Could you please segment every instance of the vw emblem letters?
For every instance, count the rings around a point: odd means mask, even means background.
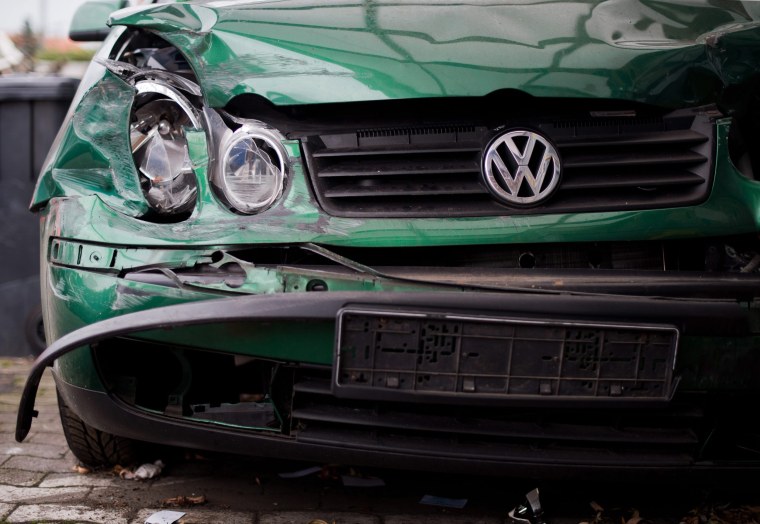
[[[484,155],[483,172],[485,182],[490,192],[503,203],[515,205],[530,205],[540,203],[551,195],[559,183],[561,166],[558,153],[554,146],[543,136],[528,130],[512,130],[496,137],[487,148]]]

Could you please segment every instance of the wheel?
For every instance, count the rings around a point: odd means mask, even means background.
[[[101,431],[88,425],[68,407],[62,397],[58,393],[58,405],[65,438],[74,455],[85,465],[95,468],[99,467],[119,465],[126,466],[138,463],[140,452],[140,442]]]
[[[25,320],[25,336],[28,344],[32,352],[35,357],[39,356],[46,348],[46,344],[41,305],[38,304],[29,311]]]

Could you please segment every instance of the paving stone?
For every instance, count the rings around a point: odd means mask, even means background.
[[[18,407],[19,401],[19,394],[14,392],[15,393],[6,393],[0,394],[0,404],[8,406],[13,406]]]
[[[0,504],[0,519],[4,519],[14,508],[15,506],[11,504],[1,503]]]
[[[167,508],[172,511],[183,512],[187,514],[179,520],[179,524],[253,524],[255,521],[255,515],[251,513],[228,511],[218,511],[202,509]],[[137,515],[129,524],[144,524],[145,520],[153,514],[163,509],[142,509]],[[306,520],[304,524],[309,523]]]
[[[6,410],[0,411],[0,423],[7,425],[12,425],[16,423],[17,416],[15,410]]]
[[[76,474],[49,474],[38,486],[44,488],[71,487],[110,487],[116,484],[116,479],[110,474],[102,474],[97,473],[84,475]]]
[[[7,413],[12,415],[15,416],[17,412],[18,405],[18,397],[15,405],[13,404],[0,404],[0,414],[5,414]]]
[[[89,492],[89,488],[74,487],[54,488],[22,487],[0,485],[0,499],[6,502],[27,503],[37,503],[62,502],[69,501],[74,497],[83,497]]]
[[[35,444],[23,442],[12,445],[4,445],[0,444],[0,455],[14,455],[53,459],[58,458],[62,458],[68,450],[67,446],[57,445]]]
[[[9,523],[39,522],[52,521],[77,522],[120,524],[127,524],[128,520],[124,514],[117,510],[91,508],[86,506],[65,506],[56,504],[52,505],[32,505],[20,506],[9,515],[6,520]]]
[[[35,432],[30,434],[24,441],[24,443],[46,444],[51,445],[59,445],[66,446],[66,442],[64,437],[62,433]]]
[[[393,515],[384,517],[384,524],[500,524],[504,522],[503,520],[495,517],[477,517],[461,515],[410,515]]]
[[[307,524],[314,520],[320,519],[333,524],[380,524],[379,517],[355,513],[325,512],[313,511],[315,512],[278,512],[262,514],[259,520],[259,524],[298,524],[302,523]]]
[[[33,486],[38,484],[45,474],[41,472],[34,472],[15,469],[3,468],[0,471],[0,484],[3,484],[17,486]]]
[[[62,427],[59,418],[56,413],[56,415],[48,417],[42,417],[33,419],[31,428],[30,435],[35,433],[44,432],[59,434],[62,434]],[[12,424],[4,424],[0,423],[0,433],[11,435],[15,435],[15,422]]]
[[[19,469],[27,471],[50,472],[56,472],[61,473],[70,472],[75,464],[74,460],[69,458],[59,459],[53,459],[22,456],[11,456],[2,466],[6,468],[10,468]]]

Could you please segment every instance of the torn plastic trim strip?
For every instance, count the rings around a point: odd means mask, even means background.
[[[603,292],[597,291],[587,291],[575,289],[548,289],[540,287],[529,287],[509,285],[497,286],[470,282],[466,283],[446,281],[434,281],[406,276],[402,276],[376,269],[354,261],[336,253],[322,246],[310,243],[300,245],[305,250],[313,252],[356,272],[367,274],[380,279],[411,284],[428,286],[433,285],[443,288],[455,288],[475,291],[506,292],[541,295],[566,295],[596,297],[613,297],[631,294],[630,289],[636,285],[635,283],[627,287],[623,285],[623,278],[619,283],[621,288]],[[673,300],[687,302],[704,300],[701,298],[678,297],[663,295],[653,295],[646,293],[646,298],[657,300]],[[760,295],[760,288],[756,291]],[[627,294],[624,289],[629,289]]]
[[[539,315],[548,318],[612,320],[624,318],[629,322],[659,323],[665,320],[682,327],[684,332],[697,335],[712,327],[733,334],[745,334],[749,332],[748,312],[735,304],[709,301],[687,303],[675,301],[656,301],[635,297],[534,296],[512,293],[408,293],[337,292],[333,293],[288,293],[269,295],[254,295],[183,304],[145,310],[108,319],[83,327],[58,339],[37,358],[27,379],[19,402],[15,439],[21,443],[30,431],[33,419],[38,413],[34,408],[40,381],[46,368],[59,358],[79,348],[114,337],[146,331],[216,323],[285,320],[334,320],[339,310],[349,305],[395,308],[412,307],[433,310],[443,308],[447,311],[466,311],[520,317]]]
[[[579,270],[559,270],[501,271],[497,274],[487,269],[477,269],[477,275],[456,274],[456,269],[435,268],[393,267],[372,268],[336,253],[320,245],[305,243],[282,246],[299,248],[316,254],[364,278],[431,289],[464,291],[469,290],[534,294],[605,296],[637,295],[652,298],[689,301],[706,299],[745,300],[760,296],[760,277],[744,274],[675,273],[660,273],[619,270],[595,270],[591,273]],[[346,273],[322,266],[317,273],[310,273],[307,267],[283,265],[258,267],[253,263],[238,259],[229,253],[249,246],[218,246],[187,250],[164,248],[137,248],[56,238],[51,240],[49,260],[51,264],[74,269],[111,273],[130,280],[159,285],[168,285],[167,281],[161,282],[152,277],[144,279],[134,275],[151,270],[160,271],[176,287],[192,291],[209,291],[228,296],[246,294],[250,290],[209,288],[205,283],[197,285],[182,278],[175,270],[206,264],[218,268],[227,262],[234,262],[254,270],[271,270],[284,277],[312,275],[316,278],[346,278]],[[148,253],[161,254],[163,260],[148,264],[125,265],[122,259],[125,255],[141,249]],[[224,256],[217,264],[211,263],[213,253],[220,253]],[[281,286],[269,292],[285,291],[285,287]],[[703,293],[698,297],[685,295]]]
[[[493,291],[504,292],[512,291],[511,282],[521,282],[537,290],[562,291],[568,294],[585,292],[592,296],[616,295],[631,296],[644,296],[651,298],[704,300],[708,299],[723,300],[731,302],[749,301],[754,297],[760,297],[760,278],[739,273],[726,275],[680,272],[659,273],[624,270],[617,271],[593,270],[492,270],[473,268],[468,272],[436,267],[381,267],[382,272],[392,276],[393,280],[365,275],[344,267],[278,265],[274,266],[257,266],[257,269],[269,268],[286,280],[290,278],[319,279],[330,280],[370,283],[382,281],[394,282],[399,279],[408,279],[406,283],[413,281],[419,289],[435,289],[451,291],[452,285],[463,291],[486,287]],[[225,281],[225,274],[177,273],[171,270],[172,276],[166,273],[166,268],[154,267],[131,270],[124,273],[123,278],[130,281],[167,287],[196,286],[205,290],[207,285]],[[243,289],[233,294],[250,293]]]

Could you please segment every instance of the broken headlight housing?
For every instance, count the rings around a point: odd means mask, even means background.
[[[193,106],[181,92],[163,82],[146,80],[135,83],[136,94],[133,106],[130,127],[131,148],[143,193],[151,209],[161,215],[174,215],[188,213],[194,208],[197,192],[197,183],[190,159],[185,133],[186,129],[201,129],[199,118]]]
[[[221,144],[219,162],[212,179],[219,197],[230,207],[239,213],[250,214],[262,211],[271,206],[282,193],[286,175],[286,153],[282,145],[283,137],[274,129],[260,122],[248,121],[232,133],[226,135]]]

